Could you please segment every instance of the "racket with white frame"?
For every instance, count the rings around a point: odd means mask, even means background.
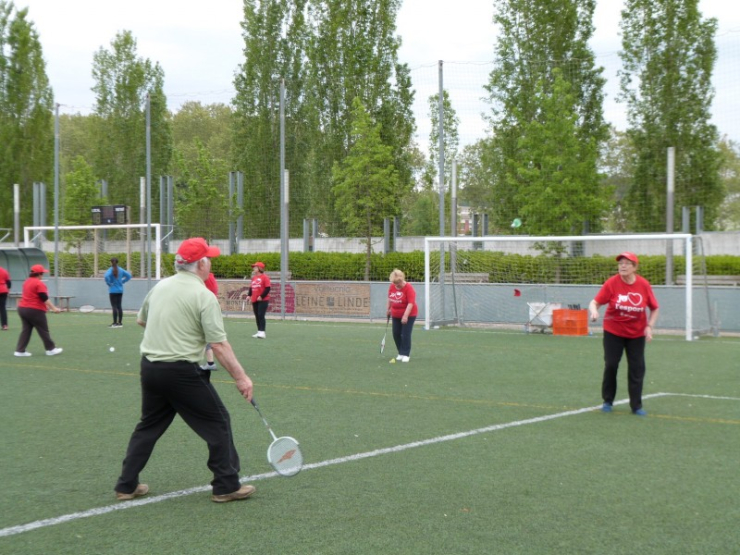
[[[303,456],[298,442],[294,438],[286,436],[281,437],[277,437],[263,415],[256,401],[252,398],[251,403],[257,411],[268,430],[273,440],[267,451],[267,460],[277,473],[283,476],[288,477],[293,476],[299,473],[303,464]]]
[[[79,307],[79,312],[85,313],[89,313],[95,311],[95,307],[92,305],[87,304]]]
[[[389,313],[387,316],[387,321],[385,331],[381,342],[380,349],[380,354],[383,354],[386,342],[387,333],[391,315]]]

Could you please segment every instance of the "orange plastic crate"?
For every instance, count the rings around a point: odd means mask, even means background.
[[[564,335],[579,336],[588,335],[588,310],[557,309],[552,311],[553,321],[553,335]]]

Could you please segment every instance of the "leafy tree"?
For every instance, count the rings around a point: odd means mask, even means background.
[[[459,128],[460,120],[451,104],[448,90],[443,90],[443,130],[444,138],[443,145],[445,164],[445,177],[438,180],[447,183],[451,183],[451,173],[452,161],[457,158],[459,143]],[[428,100],[429,108],[429,116],[431,127],[429,142],[429,159],[427,169],[427,180],[430,185],[434,182],[434,176],[437,175],[439,162],[439,93],[430,96]]]
[[[629,126],[628,133],[637,154],[631,186],[625,200],[628,219],[634,231],[652,231],[665,229],[666,213],[666,154],[668,146],[676,148],[675,221],[679,226],[681,206],[703,205],[705,210],[705,228],[716,228],[719,206],[725,196],[719,173],[718,132],[710,122],[713,94],[711,79],[717,55],[714,41],[717,25],[716,19],[703,19],[698,9],[698,0],[627,0],[621,19],[623,69],[620,73],[621,100],[627,103]]]
[[[108,180],[111,199],[114,203],[128,204],[136,214],[139,206],[139,178],[146,175],[146,106],[147,94],[150,99],[152,181],[159,175],[166,174],[172,154],[171,124],[163,90],[164,72],[158,64],[138,57],[135,40],[129,30],[117,34],[111,43],[110,51],[101,47],[94,55],[93,62],[94,91],[96,95],[95,114],[95,149],[93,165],[98,176]],[[155,195],[158,187],[152,187],[152,191]]]
[[[577,136],[577,113],[573,110],[574,98],[570,93],[571,85],[562,78],[560,68],[555,68],[552,77],[554,82],[550,93],[545,92],[544,78],[539,81],[533,93],[540,106],[539,116],[523,124],[518,146],[520,159],[507,159],[507,179],[511,188],[516,191],[514,202],[520,207],[520,217],[528,233],[536,235],[581,233],[583,222],[596,221],[605,209],[604,196],[600,190],[596,165],[598,154],[596,141],[579,140]]]
[[[71,161],[71,171],[65,175],[65,189],[63,209],[64,216],[62,225],[89,225],[92,207],[101,204],[101,200],[93,169],[82,156],[78,156]],[[67,242],[67,249],[76,248],[77,258],[77,276],[82,277],[85,265],[82,250],[82,244],[87,239],[88,231],[65,231],[65,238]]]
[[[624,233],[630,230],[625,211],[625,198],[629,191],[635,165],[636,153],[634,146],[627,134],[612,127],[609,140],[603,146],[600,159],[600,168],[604,176],[602,184],[611,196],[611,202],[606,216],[607,220],[604,226],[607,231],[614,233]]]
[[[172,125],[173,145],[186,159],[195,160],[199,155],[201,145],[209,152],[212,159],[225,163],[230,163],[231,159],[232,143],[231,125],[234,111],[228,106],[220,103],[204,105],[199,102],[186,102],[172,117]]]
[[[13,3],[0,0],[0,183],[0,222],[5,222],[8,227],[13,220],[13,183],[21,186],[21,202],[24,220],[30,218],[32,204],[31,199],[33,181],[51,182],[53,167],[53,99],[47,76],[43,53],[38,34],[32,22],[28,20],[28,9],[16,10]]]
[[[384,218],[397,212],[398,208],[398,174],[393,162],[392,148],[382,142],[380,135],[380,125],[374,123],[359,98],[355,98],[353,104],[351,141],[348,155],[340,162],[335,163],[333,171],[334,184],[333,191],[336,198],[336,208],[349,232],[364,236],[366,243],[365,281],[370,279],[373,235],[381,232]]]
[[[723,230],[734,231],[740,230],[740,145],[736,142],[724,138],[719,144],[719,149],[721,156],[721,166],[720,177],[727,192],[727,195],[720,207],[719,214],[719,223],[718,228]]]
[[[244,231],[246,237],[276,237],[280,231],[280,94],[281,78],[285,81],[286,167],[290,172],[291,211],[303,217],[310,213],[318,217],[321,204],[326,205],[326,199],[304,192],[313,190],[312,176],[317,156],[311,149],[313,135],[319,134],[316,116],[306,111],[306,104],[313,102],[306,86],[306,34],[305,13],[307,0],[288,1],[284,0],[245,0],[243,28],[245,60],[235,78],[236,98],[233,131],[234,152],[233,165],[245,173],[245,196],[250,200],[246,203]],[[292,225],[302,225],[298,218],[290,217]]]
[[[492,177],[496,205],[492,218],[494,227],[502,227],[525,214],[531,219],[533,227],[528,232],[553,233],[566,227],[576,227],[576,218],[597,218],[593,209],[600,205],[599,178],[595,157],[609,133],[603,118],[603,85],[602,68],[597,68],[588,41],[592,35],[595,0],[495,0],[496,11],[494,17],[501,30],[496,47],[495,64],[487,88],[492,105],[493,137],[485,160]],[[537,174],[544,171],[560,172],[574,163],[580,169],[569,178],[577,181],[562,180],[563,173],[554,175],[568,191],[584,190],[577,200],[589,203],[579,213],[573,205],[565,213],[557,214],[558,208],[538,200],[536,183],[544,184],[550,176]],[[568,135],[568,146],[557,150],[553,145],[540,149],[529,133],[550,140]],[[531,195],[521,195],[521,186],[527,187]],[[555,191],[545,191],[551,200],[557,196]],[[542,155],[552,156],[552,160],[537,157]],[[591,228],[598,227],[598,217]]]
[[[185,158],[179,151],[175,152],[176,183],[177,187],[175,205],[175,223],[184,236],[202,236],[209,241],[228,236],[228,220],[223,215],[229,213],[229,195],[224,181],[228,171],[226,161],[212,159],[209,151],[201,144],[199,139],[195,139],[198,156],[194,159]]]

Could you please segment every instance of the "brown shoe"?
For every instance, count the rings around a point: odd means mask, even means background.
[[[136,488],[132,493],[128,493],[116,492],[116,499],[120,501],[131,500],[146,495],[149,491],[148,485],[144,484],[139,484]]]
[[[244,484],[239,489],[234,492],[228,494],[218,495],[212,495],[212,501],[218,503],[224,503],[236,500],[240,500],[245,499],[251,496],[256,490],[255,486]]]

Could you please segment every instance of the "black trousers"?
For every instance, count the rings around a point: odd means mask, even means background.
[[[35,328],[44,345],[45,350],[49,351],[55,349],[55,344],[51,337],[49,332],[46,312],[42,310],[32,308],[20,307],[17,311],[22,323],[22,329],[17,342],[16,349],[17,352],[25,352],[31,337],[33,329]]]
[[[266,314],[269,304],[269,300],[264,300],[252,303],[254,313],[257,325],[258,331],[265,331],[266,323]]]
[[[632,411],[642,408],[642,394],[644,378],[646,371],[645,359],[644,357],[646,341],[645,337],[631,339],[617,336],[608,332],[604,332],[603,340],[604,356],[605,365],[602,384],[602,397],[604,402],[612,404],[616,396],[618,367],[623,353],[626,351],[628,367],[628,392]]]
[[[394,341],[398,351],[398,354],[404,356],[410,356],[411,348],[411,339],[414,323],[417,317],[409,317],[406,324],[402,324],[402,319],[393,317],[392,320],[392,332]]]
[[[109,293],[110,302],[112,309],[113,323],[122,323],[123,312],[122,309],[122,301],[123,293]]]
[[[115,486],[115,492],[132,493],[139,484],[139,475],[146,465],[158,440],[165,432],[177,414],[207,443],[209,452],[208,467],[213,473],[213,494],[220,495],[231,493],[239,489],[240,462],[233,440],[230,416],[209,379],[209,373],[201,371],[197,364],[185,361],[169,362],[151,362],[142,356],[141,365],[142,415],[131,437],[122,467],[122,472]]]
[[[7,314],[7,310],[6,308],[8,293],[0,293],[0,326],[8,326]]]

